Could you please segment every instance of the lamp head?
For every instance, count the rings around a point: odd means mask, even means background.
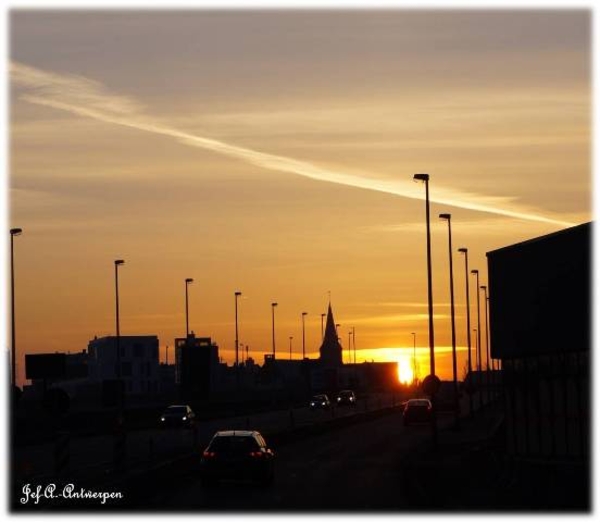
[[[115,266],[119,266],[124,264],[125,262],[124,260],[120,259],[114,261]]]
[[[186,285],[188,283],[192,283],[194,281],[193,278],[186,278],[185,281]]]
[[[22,233],[22,229],[20,228],[13,228],[9,230],[11,231],[10,232],[11,236],[19,235]]]
[[[306,316],[307,314],[307,312],[302,312],[302,316]]]
[[[276,302],[275,302],[271,303],[272,308],[273,307],[275,307],[279,304]]]
[[[468,249],[463,247],[458,249],[458,252],[466,254],[468,253]]]
[[[442,219],[450,221],[451,218],[451,214],[447,213],[441,213],[443,214],[439,214],[439,218]]]
[[[235,294],[235,296],[241,296],[242,294],[240,291],[236,291]]]
[[[479,274],[479,270],[477,269],[473,269],[472,271],[471,269],[471,274],[477,275]]]
[[[425,173],[418,173],[413,175],[413,180],[417,181],[421,181],[428,182],[429,180],[429,174]]]
[[[482,285],[481,284],[480,289],[485,290],[487,290],[487,286],[486,285]]]

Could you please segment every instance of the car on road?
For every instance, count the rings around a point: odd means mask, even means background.
[[[403,411],[403,422],[405,426],[415,422],[427,422],[431,419],[432,409],[432,405],[429,399],[420,398],[418,399],[410,399],[405,403]]]
[[[336,402],[338,406],[347,405],[352,406],[356,406],[356,396],[352,390],[342,390],[337,394]]]
[[[174,426],[191,427],[195,421],[195,415],[191,408],[187,405],[171,405],[160,415],[160,424],[165,427],[170,426]]]
[[[329,409],[331,405],[329,398],[326,394],[320,394],[312,397],[309,404],[311,410],[320,409]]]
[[[200,461],[201,479],[203,485],[212,485],[221,480],[253,480],[265,485],[271,484],[274,479],[274,465],[275,453],[267,445],[266,441],[258,431],[238,430],[217,431],[203,453]]]

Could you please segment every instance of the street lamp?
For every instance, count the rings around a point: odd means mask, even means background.
[[[307,312],[302,312],[302,358],[304,361],[305,357],[305,318],[307,314]]]
[[[490,381],[490,357],[489,334],[488,311],[488,303],[487,286],[483,285],[479,288],[484,291],[485,296],[484,303],[485,314],[486,342],[486,369],[487,393],[487,399],[489,404],[491,398]]]
[[[12,322],[11,331],[12,338],[11,355],[11,382],[14,388],[17,386],[16,381],[16,341],[15,318],[15,301],[14,278],[14,243],[13,245],[14,236],[20,235],[22,232],[22,228],[10,228],[11,246],[11,318]],[[12,389],[11,394],[12,396]]]
[[[466,303],[467,329],[468,359],[468,373],[471,384],[473,377],[472,373],[471,334],[470,311],[469,283],[468,258],[468,249],[463,247],[457,250],[461,253],[465,255],[465,270],[466,292]],[[473,404],[472,391],[467,390],[469,397],[469,408],[470,416],[473,416]]]
[[[238,298],[242,295],[242,291],[235,291],[234,295],[235,305],[235,351],[236,371],[236,375],[240,375],[237,369],[239,366],[239,346],[238,323]]]
[[[188,336],[189,338],[189,320],[188,301],[188,288],[189,284],[193,282],[193,278],[186,278],[185,281],[185,292],[186,314],[186,340]]]
[[[449,259],[450,281],[451,318],[452,355],[453,377],[454,391],[455,421],[457,427],[459,424],[459,411],[458,392],[457,369],[456,344],[455,316],[454,295],[453,270],[452,245],[451,222],[451,214],[447,213],[439,214],[439,218],[448,222],[449,246]]]
[[[412,331],[411,335],[413,336],[413,383],[416,383],[417,379],[417,374],[416,353],[416,333]]]
[[[475,338],[476,351],[479,349],[478,340],[478,330],[479,329],[475,328],[473,330]],[[477,357],[477,353],[476,353],[476,357]]]
[[[275,359],[276,348],[275,335],[275,306],[276,308],[278,304],[277,302],[273,302],[272,304],[271,302],[272,312],[272,355],[274,361]]]
[[[352,336],[352,330],[350,330],[348,334],[349,337],[347,338],[349,339],[348,346],[348,350],[349,364],[353,363],[352,362],[352,346],[351,342]]]
[[[430,375],[435,376],[434,334],[433,313],[432,280],[431,251],[430,224],[429,182],[429,174],[423,173],[418,173],[413,175],[413,180],[417,181],[421,181],[425,183],[426,195],[426,223],[427,245],[427,262],[428,284],[428,304],[429,326],[430,364]],[[435,393],[431,393],[431,397],[432,405],[433,405],[431,419],[433,443],[435,448],[437,445],[437,433],[436,418]]]
[[[352,334],[353,346],[354,360],[354,364],[356,364],[356,346],[355,331],[355,327],[352,327]]]
[[[481,292],[477,291],[477,349],[479,381],[479,385],[480,409],[483,404],[483,391],[481,388],[481,375],[482,369],[481,346],[481,335],[480,312],[480,293]],[[476,279],[476,289],[479,289],[479,271],[476,269],[471,270],[471,274],[475,275]]]
[[[116,308],[116,338],[117,360],[117,377],[120,382],[121,379],[121,362],[120,339],[120,331],[119,308],[119,296],[118,273],[118,267],[124,264],[124,260],[120,259],[114,261],[115,271],[115,286]]]
[[[430,374],[435,375],[434,339],[433,310],[432,283],[431,252],[430,225],[429,183],[429,174],[420,173],[418,174],[414,174],[413,179],[416,181],[422,181],[425,183],[426,195],[426,223],[427,245],[427,261],[428,283],[428,304],[429,326],[430,361]]]
[[[289,354],[290,362],[292,359],[292,344],[293,336],[290,336],[289,339]]]

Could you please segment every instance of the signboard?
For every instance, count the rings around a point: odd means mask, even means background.
[[[422,386],[423,391],[428,395],[432,396],[436,394],[440,387],[441,383],[440,379],[435,375],[428,375],[423,379]]]
[[[66,373],[66,354],[62,353],[55,353],[51,354],[25,354],[26,379],[60,379],[65,377]]]

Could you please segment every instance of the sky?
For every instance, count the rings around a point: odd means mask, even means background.
[[[429,172],[436,369],[441,378],[452,378],[448,225],[437,215],[451,212],[459,377],[464,374],[466,356],[465,263],[457,248],[469,248],[469,269],[479,269],[481,286],[487,284],[486,252],[592,220],[591,131],[591,10],[362,9],[298,10],[287,9],[95,10],[12,9],[8,16],[9,143],[8,180],[9,225],[25,231],[15,238],[17,373],[22,382],[24,353],[86,350],[90,338],[115,334],[114,259],[126,260],[119,270],[120,334],[159,336],[161,361],[185,331],[185,278],[195,279],[189,287],[190,330],[214,340],[225,363],[235,361],[235,291],[243,292],[238,304],[239,341],[259,364],[272,349],[272,305],[275,301],[276,356],[288,359],[291,336],[294,359],[302,355],[302,312],[306,312],[306,354],[316,358],[321,339],[321,316],[331,302],[346,360],[350,331],[354,329],[358,362],[412,360],[414,333],[420,378],[429,373],[425,185],[413,182],[413,173]],[[470,276],[472,326],[476,327],[476,278]],[[481,329],[485,329],[484,300],[481,292]]]

